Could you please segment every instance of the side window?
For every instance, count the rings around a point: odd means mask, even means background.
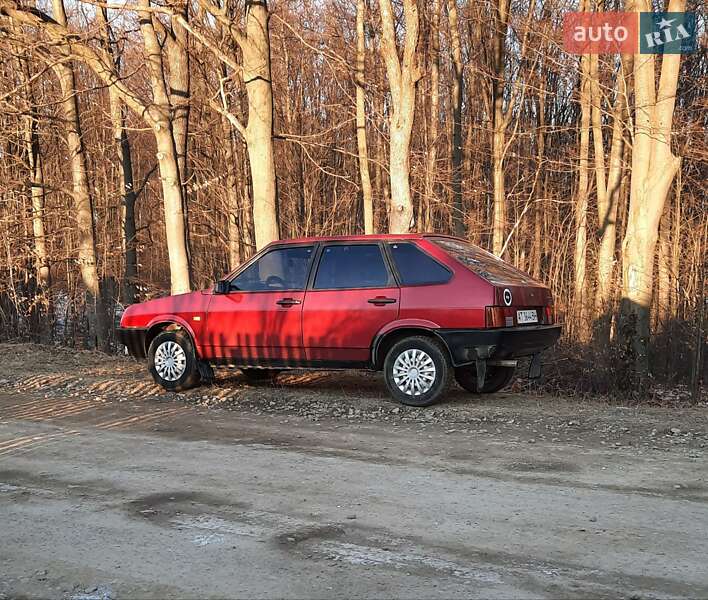
[[[337,245],[325,247],[322,254],[314,284],[314,289],[346,289],[387,287],[390,283],[387,269],[379,246],[370,244],[361,244],[357,245]]]
[[[291,247],[274,249],[268,252],[234,278],[231,282],[232,290],[251,291],[305,290],[310,265],[313,255],[313,246],[302,247],[295,246]]]
[[[414,244],[407,243],[393,243],[389,245],[394,263],[401,279],[401,284],[408,286],[438,284],[446,283],[451,277],[451,272],[424,252]]]

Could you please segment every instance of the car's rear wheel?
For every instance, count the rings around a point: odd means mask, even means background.
[[[281,371],[277,369],[241,368],[241,370],[246,378],[251,382],[256,383],[273,381]]]
[[[195,386],[199,383],[200,379],[196,356],[191,340],[185,332],[178,330],[160,332],[152,341],[148,351],[148,367],[154,381],[169,391],[182,391]]]
[[[455,379],[460,386],[467,391],[473,393],[494,393],[506,387],[511,381],[515,371],[515,367],[495,366],[491,365],[487,367],[484,385],[478,390],[477,373],[475,365],[468,365],[455,369]]]
[[[387,387],[391,395],[401,403],[413,406],[428,406],[436,402],[448,386],[450,375],[450,367],[448,355],[444,347],[436,340],[421,336],[414,336],[402,340],[394,344],[387,353],[384,363],[384,376]]]

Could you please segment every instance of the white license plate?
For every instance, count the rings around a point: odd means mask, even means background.
[[[537,314],[536,310],[517,310],[517,323],[522,324],[537,323],[538,321]]]

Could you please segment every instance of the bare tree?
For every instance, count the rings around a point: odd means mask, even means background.
[[[108,315],[104,305],[97,265],[93,205],[88,178],[87,163],[82,137],[79,108],[74,69],[70,60],[71,50],[68,44],[62,44],[59,48],[60,55],[65,58],[53,67],[59,81],[62,97],[62,107],[72,180],[72,192],[79,240],[78,255],[79,268],[83,282],[89,295],[89,305],[93,306],[97,344],[100,348],[109,349],[109,334]],[[52,6],[56,20],[61,26],[66,27],[67,19],[63,0],[52,0]]]
[[[178,163],[183,190],[183,201],[186,207],[188,174],[188,145],[191,83],[189,41],[187,29],[183,24],[189,21],[189,3],[185,0],[176,0],[174,8],[175,14],[178,18],[173,19],[171,30],[163,28],[163,37],[165,41],[168,66],[169,103],[172,109],[172,128]],[[185,208],[185,221],[187,221],[187,213]]]
[[[33,238],[37,280],[41,288],[46,292],[51,287],[51,273],[46,241],[44,212],[45,208],[45,183],[43,159],[38,132],[39,120],[31,82],[31,72],[27,60],[18,59],[18,71],[23,87],[24,110],[25,114],[24,139],[27,157],[29,176],[29,185],[31,201]]]
[[[366,12],[366,0],[357,0],[356,29],[357,40],[356,63],[356,121],[358,160],[361,183],[364,223],[364,232],[369,235],[374,233],[373,196],[368,161],[368,151],[366,127],[365,88],[364,73],[365,67],[366,44],[364,27]]]
[[[403,0],[403,6],[405,21],[402,56],[400,61],[391,0],[379,0],[382,27],[381,48],[382,57],[385,64],[391,97],[391,110],[389,123],[390,145],[389,165],[391,188],[391,203],[389,213],[389,233],[403,233],[412,230],[414,220],[413,205],[410,184],[410,146],[415,112],[416,86],[422,75],[418,59],[419,15],[416,0]]]
[[[172,111],[169,99],[168,84],[162,54],[162,47],[155,30],[156,24],[155,14],[148,0],[139,0],[140,23],[153,97],[152,102],[143,102],[138,94],[129,88],[117,73],[112,59],[104,50],[96,49],[72,36],[65,21],[55,20],[37,10],[23,9],[13,2],[4,1],[0,7],[0,12],[20,23],[25,23],[37,27],[72,55],[81,59],[107,86],[113,86],[127,106],[143,119],[152,128],[157,146],[157,154],[162,184],[166,235],[168,250],[172,293],[182,293],[191,290],[186,220],[186,210],[176,148],[172,130]]]
[[[506,61],[506,41],[509,29],[510,9],[510,0],[497,0],[494,10],[494,31],[492,64],[493,68],[492,98],[492,166],[493,207],[492,226],[492,252],[501,257],[507,246],[507,205],[504,163],[509,146],[507,131],[522,89],[522,79],[517,77],[509,90],[507,90]],[[536,0],[531,0],[518,54],[520,63],[525,58],[530,27],[535,12]]]
[[[191,278],[188,246],[187,211],[184,189],[180,167],[180,161],[185,162],[184,156],[180,159],[177,141],[173,127],[175,113],[170,99],[171,95],[179,96],[178,90],[171,92],[161,44],[156,32],[157,19],[151,9],[150,0],[138,0],[140,22],[153,99],[148,119],[154,133],[157,146],[165,210],[165,226],[167,235],[172,294],[177,294],[191,291]],[[181,120],[177,130],[183,137],[180,141],[180,145],[186,144],[186,117],[183,110],[179,112]],[[179,53],[174,53],[169,66],[179,72],[180,66],[172,63],[177,60]]]
[[[113,138],[120,178],[121,194],[122,198],[121,217],[123,228],[123,249],[125,257],[124,279],[121,294],[121,301],[127,305],[136,301],[136,285],[138,277],[138,270],[136,242],[136,229],[135,208],[137,197],[135,188],[131,147],[126,128],[126,119],[124,103],[114,86],[108,86],[108,92]],[[99,7],[96,12],[98,21],[102,31],[104,48],[108,56],[112,58],[116,73],[120,74],[121,68],[119,57],[116,53],[107,8]]]
[[[590,81],[590,55],[583,55],[580,60],[581,69],[580,80],[580,107],[581,113],[579,139],[579,157],[578,172],[579,176],[575,202],[575,236],[574,259],[574,301],[578,312],[575,316],[576,323],[575,328],[580,336],[584,336],[588,333],[587,322],[586,300],[587,282],[587,214],[589,187],[589,153],[591,106]]]
[[[428,133],[426,160],[425,180],[424,193],[419,204],[418,225],[418,231],[429,231],[431,227],[432,214],[431,207],[435,197],[435,186],[437,171],[437,151],[439,132],[440,94],[439,90],[440,70],[440,0],[432,0],[430,22],[428,37],[430,44],[430,80]]]
[[[658,88],[655,82],[655,69],[656,57],[652,54],[636,54],[633,63],[634,85],[634,123],[630,201],[626,232],[622,250],[622,299],[620,332],[633,350],[635,371],[643,382],[649,373],[648,346],[650,331],[650,310],[654,279],[654,258],[659,225],[668,193],[681,162],[671,151],[671,133],[681,54],[665,54],[662,59]],[[630,8],[637,11],[651,11],[649,0],[632,0]],[[684,12],[685,0],[669,0],[668,12]]]
[[[243,56],[243,77],[248,98],[248,123],[244,131],[249,157],[253,189],[253,207],[255,230],[255,242],[258,249],[280,237],[276,202],[276,186],[273,141],[273,99],[270,60],[269,14],[265,1],[249,0],[247,4],[246,25],[246,35],[237,37]]]
[[[599,243],[597,261],[597,280],[595,300],[595,311],[598,324],[596,333],[602,343],[609,343],[614,283],[614,268],[616,245],[616,225],[620,195],[620,187],[624,167],[623,163],[626,104],[626,81],[624,73],[626,64],[631,62],[631,56],[623,57],[615,75],[614,96],[612,107],[612,131],[610,139],[609,170],[606,169],[602,127],[603,101],[598,64],[598,56],[593,56],[591,67],[592,132],[594,147],[598,216]]]
[[[246,30],[241,30],[224,8],[212,4],[210,0],[198,0],[199,4],[214,17],[241,52],[242,62],[240,67],[232,50],[225,50],[214,45],[203,35],[190,30],[222,60],[234,70],[240,71],[248,99],[248,119],[246,124],[228,107],[225,95],[222,90],[222,106],[212,101],[212,107],[224,115],[246,141],[251,174],[253,201],[253,217],[256,249],[259,249],[280,237],[277,209],[275,168],[273,138],[273,94],[271,76],[269,13],[266,1],[246,0]]]
[[[453,65],[453,81],[451,93],[452,117],[452,145],[451,149],[452,163],[453,220],[453,232],[460,237],[464,237],[465,231],[465,218],[462,197],[462,165],[463,159],[462,136],[462,96],[464,88],[462,56],[461,51],[460,34],[458,26],[457,0],[447,0],[447,5],[451,45],[451,54]]]

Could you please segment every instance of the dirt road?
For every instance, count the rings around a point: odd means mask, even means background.
[[[458,391],[433,411],[411,410],[389,402],[376,378],[351,374],[284,377],[279,386],[249,386],[237,376],[220,377],[218,385],[182,395],[165,395],[150,384],[140,368],[127,361],[33,347],[0,345],[0,597],[58,597],[81,599],[151,597],[439,597],[508,598],[547,597],[708,597],[708,488],[705,452],[708,430],[705,408],[629,408],[506,394],[475,400]]]

